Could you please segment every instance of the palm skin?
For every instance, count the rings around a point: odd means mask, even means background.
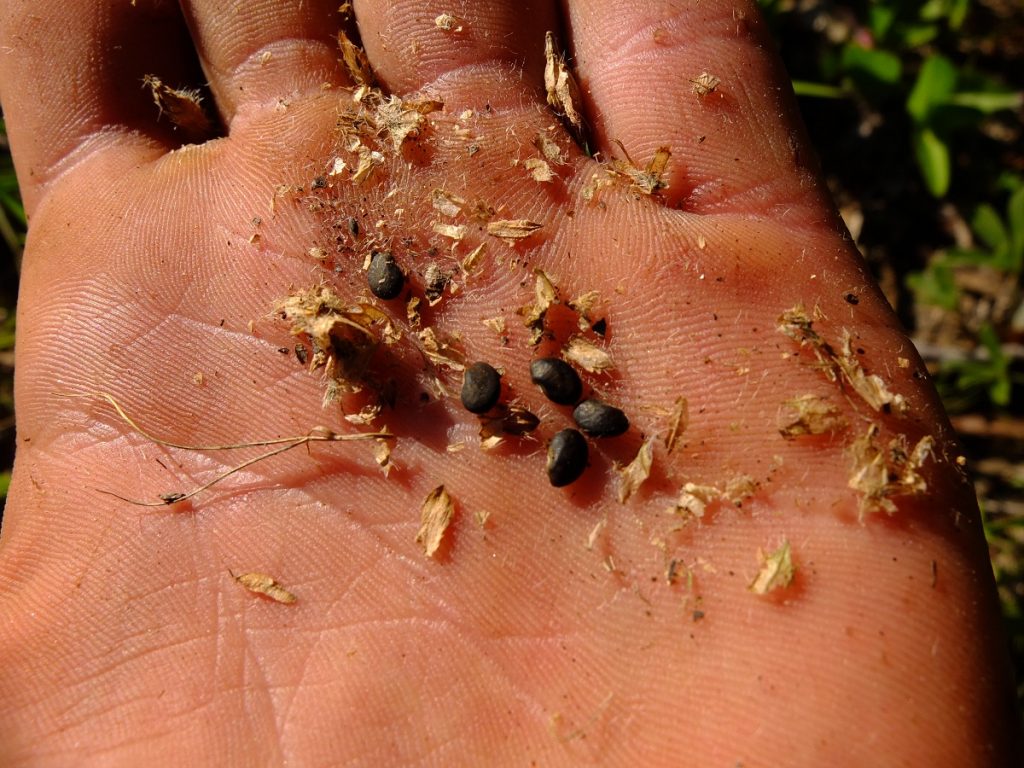
[[[187,76],[187,41],[174,8],[6,2],[1,93],[32,223],[18,314],[18,454],[0,560],[0,751],[6,764],[513,765],[1004,765],[1013,758],[1008,679],[985,551],[970,490],[952,464],[957,451],[920,364],[845,237],[814,174],[754,7],[721,3],[568,3],[562,25],[575,53],[592,140],[605,157],[618,156],[617,138],[637,161],[668,145],[667,190],[651,198],[617,183],[587,203],[582,190],[601,166],[575,148],[543,101],[543,32],[560,24],[555,5],[355,2],[362,41],[382,86],[444,101],[427,128],[360,186],[339,174],[311,207],[308,186],[342,150],[335,123],[351,92],[332,39],[341,21],[329,2],[290,7],[258,2],[229,13],[196,1],[184,12],[227,136],[187,147],[131,85],[152,71],[170,83]],[[184,504],[152,509],[118,501],[189,489],[240,459],[158,447],[132,432],[99,398],[66,399],[64,393],[110,392],[148,431],[184,444],[209,444],[304,433],[317,423],[350,432],[337,405],[321,410],[322,382],[278,350],[295,342],[271,308],[290,291],[327,281],[343,297],[366,295],[358,242],[320,266],[307,251],[334,244],[342,218],[400,247],[414,284],[429,260],[454,264],[429,199],[434,188],[491,205],[497,217],[542,223],[531,238],[510,246],[471,225],[455,256],[488,239],[482,268],[431,317],[438,330],[461,333],[467,356],[503,367],[507,390],[544,419],[538,438],[486,453],[475,446],[477,423],[453,398],[419,398],[425,379],[405,358],[396,406],[383,419],[396,432],[395,471],[385,479],[364,445],[313,445],[254,465]],[[633,431],[621,440],[592,442],[591,465],[577,484],[552,489],[544,474],[544,440],[570,421],[529,383],[530,348],[516,309],[530,301],[535,268],[552,275],[565,297],[598,290],[616,372],[588,379],[632,417]],[[897,513],[857,516],[861,497],[849,488],[851,443],[873,419],[891,435],[936,437],[925,493],[897,498]],[[798,303],[821,307],[824,336],[854,330],[861,362],[908,400],[908,415],[881,415],[828,380],[813,356],[774,329],[780,313]],[[673,453],[657,443],[653,476],[633,498],[619,504],[613,462],[629,462],[644,436],[664,433],[664,411],[680,395],[689,398],[690,424]],[[851,426],[835,436],[784,441],[776,424],[780,402],[807,393],[830,398]],[[741,507],[722,503],[688,524],[667,511],[685,482],[720,486],[747,474],[759,488]],[[440,557],[427,559],[415,541],[422,498],[442,482],[457,504]],[[793,547],[797,579],[766,597],[749,592],[758,552],[786,539]],[[547,131],[570,155],[554,183],[535,183],[516,160],[533,157],[536,132]],[[230,576],[246,570],[272,574],[300,597],[288,607],[246,593]],[[723,81],[713,93],[698,97],[687,80],[709,69]],[[56,46],[58,10],[74,20],[71,45]],[[466,23],[462,33],[440,30],[431,20],[448,11]],[[510,329],[507,346],[481,320],[501,315]],[[281,184],[305,190],[274,198]],[[386,307],[404,323],[401,301]]]

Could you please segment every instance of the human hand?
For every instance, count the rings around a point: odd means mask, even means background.
[[[789,92],[753,3],[616,2],[526,3],[355,2],[368,60],[384,93],[443,101],[404,142],[346,122],[353,82],[338,60],[336,3],[185,3],[188,32],[175,3],[8,2],[4,6],[0,91],[31,225],[19,304],[16,387],[19,447],[0,556],[0,755],[13,764],[369,764],[1006,765],[1012,760],[1009,680],[983,538],[970,488],[955,466],[956,446],[922,366],[848,240],[815,173]],[[297,341],[272,308],[292,292],[325,283],[348,301],[367,294],[363,257],[388,246],[420,296],[428,262],[454,273],[460,288],[422,316],[439,333],[459,333],[466,357],[503,367],[506,394],[543,418],[536,435],[480,450],[477,420],[458,404],[458,371],[437,369],[454,397],[436,397],[402,300],[380,301],[404,339],[379,351],[372,372],[395,382],[394,403],[376,423],[391,428],[393,471],[385,478],[366,443],[311,444],[245,468],[185,502],[153,509],[119,500],[189,490],[264,449],[208,454],[154,445],[124,423],[95,392],[109,392],[147,432],[190,446],[305,434],[314,425],[355,433],[337,404],[321,409],[324,381],[282,353]],[[584,378],[632,419],[628,435],[590,440],[590,465],[577,482],[553,489],[545,475],[545,440],[571,423],[569,409],[549,403],[528,380],[533,349],[517,309],[532,302],[536,268],[551,276],[563,300],[597,290],[593,319],[606,319],[606,337],[584,334],[613,358],[615,370]],[[544,99],[544,32],[558,29],[574,55],[591,149],[644,166],[664,146],[672,153],[652,195],[581,152]],[[174,87],[208,81],[225,136],[190,146],[140,86],[147,73]],[[455,517],[433,558],[415,541],[424,497],[442,483],[455,501]],[[779,407],[807,394],[826,411],[829,429],[820,435],[782,437]],[[764,552],[789,542],[797,575],[764,595],[751,592]],[[652,476],[622,505],[614,463],[629,463],[646,437],[654,437]],[[288,606],[246,592],[231,574],[270,573],[299,598]],[[566,155],[549,183],[530,177],[539,133]],[[529,237],[509,244],[486,233],[487,218],[541,223]],[[917,465],[886,452],[899,434],[910,448],[931,435],[934,450]],[[670,454],[664,441],[677,397],[688,399],[689,421]],[[355,135],[375,167],[363,183],[353,181]],[[561,342],[576,318],[562,303],[546,321]],[[468,201],[453,217],[431,205],[435,188]],[[482,242],[487,248],[468,276],[457,265]],[[791,316],[786,336],[778,318],[802,304],[814,327]],[[434,222],[467,227],[460,241],[435,232]],[[705,72],[721,80],[713,91],[692,82]],[[508,343],[482,320],[503,317]]]

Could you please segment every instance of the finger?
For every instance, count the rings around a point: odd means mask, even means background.
[[[377,77],[388,89],[400,93],[413,92],[449,73],[464,69],[490,65],[522,73],[523,80],[536,90],[542,88],[544,31],[556,28],[558,20],[554,4],[548,0],[528,0],[521,2],[506,0],[484,0],[480,2],[430,0],[423,2],[412,0],[356,0],[355,9],[363,42]]]
[[[289,94],[319,88],[325,83],[336,85],[346,82],[338,62],[337,31],[343,20],[338,11],[338,2],[333,0],[281,3],[274,0],[261,0],[230,6],[216,0],[193,0],[185,4],[185,11],[199,56],[223,120],[228,123],[243,103],[263,103],[285,97]]]
[[[149,89],[144,88],[143,78],[152,73],[173,87],[200,81],[186,27],[177,7],[172,3],[83,2],[69,3],[56,0],[7,0],[0,11],[0,91],[26,208],[30,215],[44,189],[62,170],[82,159],[82,152],[113,146],[152,153],[154,139],[162,151],[182,141],[182,135],[168,118],[162,119]]]
[[[622,3],[609,0],[572,0],[567,7],[578,77],[592,118],[597,146],[608,156],[623,157],[614,140],[620,140],[636,164],[645,165],[660,147],[668,146],[673,154],[666,172],[668,202],[696,211],[760,212],[810,202],[812,215],[819,217],[827,201],[816,182],[816,175],[787,79],[754,2],[724,2],[720,0],[681,4],[663,0],[641,3]]]

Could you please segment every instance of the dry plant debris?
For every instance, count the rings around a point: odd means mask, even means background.
[[[547,161],[537,158],[528,158],[523,162],[524,167],[535,181],[542,183],[546,183],[551,182],[554,178],[553,172]]]
[[[599,373],[614,369],[614,363],[608,352],[598,347],[587,339],[577,336],[573,336],[562,350],[562,355],[565,360],[573,363],[591,373]]]
[[[791,548],[789,541],[784,538],[780,545],[768,554],[758,549],[758,558],[760,562],[760,570],[747,588],[756,595],[765,595],[776,589],[787,587],[792,581],[796,570],[792,561]]]
[[[622,143],[616,141],[625,156],[626,160],[613,159],[609,171],[618,176],[629,180],[632,188],[646,195],[651,195],[667,187],[667,182],[662,178],[671,153],[668,147],[661,147],[657,149],[653,157],[643,169],[635,165]]]
[[[425,121],[427,114],[439,110],[442,106],[441,102],[426,99],[414,100],[405,100],[393,95],[383,100],[377,105],[374,121],[379,132],[385,133],[391,138],[394,150],[397,152],[408,137],[418,135]]]
[[[686,482],[681,490],[679,496],[671,510],[675,514],[699,519],[703,517],[709,504],[722,498],[722,491],[714,486],[697,484],[690,482]]]
[[[653,461],[653,451],[654,437],[647,439],[641,446],[635,458],[627,465],[618,470],[619,474],[618,501],[624,505],[629,499],[649,477]]]
[[[806,394],[784,401],[780,407],[777,418],[778,429],[783,438],[790,439],[810,435],[832,434],[846,429],[847,423],[836,406],[828,402],[827,398],[812,394]]]
[[[674,450],[679,438],[688,426],[688,400],[685,396],[680,396],[675,399],[674,405],[669,417],[668,430],[664,440],[664,444],[667,451],[670,455]]]
[[[420,544],[427,557],[434,557],[454,516],[454,504],[443,484],[430,491],[423,502],[421,509],[421,525],[415,537],[416,543]]]
[[[465,257],[461,263],[461,267],[463,271],[467,276],[475,270],[479,263],[479,261],[486,248],[486,244],[482,243],[477,246]]]
[[[449,238],[457,242],[462,240],[465,236],[468,228],[464,225],[459,225],[442,222],[433,222],[432,227],[433,231],[441,236]]]
[[[533,143],[545,160],[549,163],[556,165],[560,165],[565,163],[565,156],[560,146],[543,131],[539,131],[536,135]]]
[[[346,69],[352,79],[357,85],[364,86],[372,85],[374,77],[365,52],[348,38],[344,31],[338,31],[338,42],[342,55],[342,59]]]
[[[540,228],[543,224],[524,219],[516,219],[512,220],[499,220],[487,222],[486,230],[489,235],[502,239],[511,246],[518,240],[524,239]]]
[[[347,302],[339,297],[325,284],[308,289],[301,290],[278,302],[275,308],[292,324],[291,334],[309,336],[313,351],[309,366],[311,371],[323,368],[328,383],[324,399],[325,406],[336,399],[341,393],[362,391],[364,385],[363,378],[373,352],[380,343],[393,344],[400,340],[400,334],[387,314],[375,306],[359,302]]]
[[[599,300],[599,291],[591,290],[580,295],[568,302],[568,306],[578,314],[578,326],[581,331],[587,331],[590,327],[590,313],[594,306]]]
[[[296,602],[297,598],[294,594],[286,589],[272,577],[266,574],[255,572],[251,572],[234,576],[235,581],[251,592],[265,596],[276,602],[286,604],[292,604]]]
[[[506,436],[515,437],[523,437],[534,431],[539,425],[540,421],[538,417],[527,409],[520,406],[498,404],[499,412],[495,415],[482,418],[479,433],[481,440],[481,448],[485,450],[493,449],[502,443]]]
[[[464,199],[439,188],[435,188],[431,193],[431,201],[432,207],[444,216],[453,217],[461,214],[467,202]]]
[[[434,19],[435,26],[442,31],[458,33],[463,31],[463,25],[460,19],[451,14],[446,12],[439,15]]]
[[[422,346],[422,351],[428,359],[437,366],[459,372],[465,370],[465,358],[462,349],[457,345],[457,341],[454,337],[446,335],[438,336],[434,328],[429,327],[423,329],[417,334]]]
[[[721,82],[720,78],[705,71],[695,78],[690,80],[693,92],[702,97],[714,92]]]
[[[545,34],[545,68],[544,77],[548,104],[567,121],[572,132],[578,136],[583,131],[583,119],[579,111],[581,102],[578,86],[561,53],[556,53],[554,34],[548,30]]]
[[[174,89],[167,85],[157,76],[148,74],[143,77],[143,86],[149,88],[160,115],[166,114],[173,125],[191,136],[198,137],[210,131],[212,124],[201,104],[202,99],[199,91],[191,89]]]
[[[845,382],[875,411],[905,413],[908,407],[903,396],[891,392],[880,376],[866,373],[852,349],[852,341],[849,331],[845,329],[838,351],[813,329],[813,322],[819,316],[817,310],[812,315],[800,304],[782,313],[778,320],[778,330],[804,347],[809,345],[822,365],[829,380]]]
[[[927,483],[920,473],[926,459],[932,456],[934,441],[930,435],[922,436],[911,450],[908,444],[906,436],[901,434],[890,440],[887,447],[883,448],[878,441],[880,427],[872,422],[864,435],[856,440],[850,448],[852,471],[847,485],[862,494],[858,512],[859,518],[862,522],[867,513],[883,511],[891,515],[898,511],[893,496],[922,494],[927,490]]]
[[[485,326],[500,336],[505,334],[507,329],[505,318],[502,316],[496,316],[491,318],[485,318],[482,322]]]
[[[389,443],[383,440],[378,440],[375,444],[373,449],[374,459],[383,472],[385,477],[389,476],[391,469],[395,466],[391,459],[391,447]]]
[[[372,425],[375,420],[379,417],[382,407],[376,404],[363,406],[357,413],[351,414],[347,414],[343,417],[347,422],[358,425]]]
[[[551,279],[544,271],[538,268],[535,272],[535,297],[533,303],[524,306],[517,311],[523,317],[523,324],[530,330],[531,336],[529,342],[530,346],[536,346],[540,341],[544,332],[544,320],[547,312],[551,305],[557,302],[557,292]]]

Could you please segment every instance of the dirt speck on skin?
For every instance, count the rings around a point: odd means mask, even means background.
[[[426,497],[421,508],[421,525],[416,535],[415,540],[422,548],[426,557],[434,557],[454,516],[454,504],[443,484],[433,489]]]
[[[758,595],[765,595],[775,590],[789,586],[795,574],[796,569],[793,563],[790,543],[784,538],[779,546],[768,554],[759,549],[758,556],[760,563],[760,570],[748,587],[749,591]]]
[[[251,592],[265,596],[276,602],[286,604],[292,604],[296,602],[297,598],[293,593],[286,589],[272,577],[266,574],[255,572],[251,572],[234,576],[235,581]]]

